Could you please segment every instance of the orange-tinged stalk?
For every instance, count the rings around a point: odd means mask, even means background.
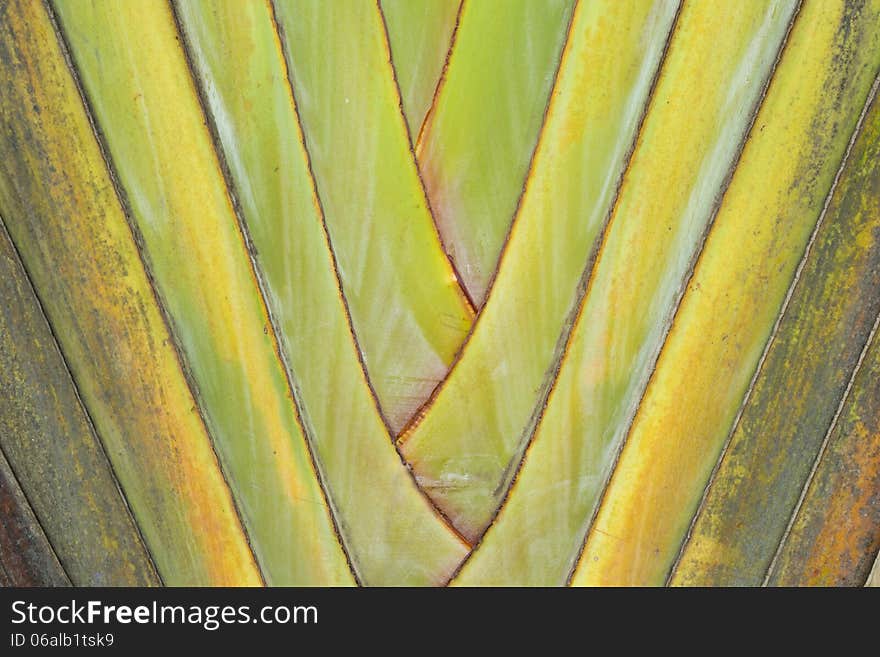
[[[792,523],[768,574],[768,583],[777,586],[860,586],[869,576],[874,558],[880,548],[880,385],[880,343],[877,339],[879,315],[871,341],[858,367],[836,424],[830,430],[826,448],[821,451]]]
[[[707,230],[755,114],[798,3],[765,1],[740,4],[685,3],[677,19],[634,151],[623,180],[560,369],[508,497],[474,555],[454,581],[458,584],[558,585],[565,582],[608,477],[637,402],[643,392],[673,314],[683,280]]]
[[[880,61],[880,35],[875,28],[880,17],[880,2],[873,1],[858,9],[844,2],[807,2],[799,15],[782,58],[677,314],[631,429],[573,577],[573,584],[664,584],[758,362],[874,80]]]
[[[798,275],[729,443],[707,491],[670,582],[676,585],[760,585],[784,534],[812,466],[842,400],[880,308],[880,102],[875,96],[847,155],[830,202],[800,266]]]
[[[60,342],[76,382],[165,582],[169,584],[260,584],[262,580],[171,337],[76,86],[43,3],[14,0],[0,6],[5,28],[0,35],[0,74],[6,91],[0,97],[0,114],[3,156],[0,160],[0,210]]]

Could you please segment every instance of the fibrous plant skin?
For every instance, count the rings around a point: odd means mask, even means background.
[[[475,304],[480,307],[485,301],[530,168],[565,43],[569,37],[575,0],[480,0],[462,2],[454,44],[431,106],[417,135],[416,151],[437,226],[446,248]],[[637,16],[627,17],[626,11],[640,9],[630,5],[612,20],[628,20],[630,28],[637,24]],[[650,3],[643,3],[642,10],[650,8]]]
[[[369,378],[389,428],[396,433],[442,379],[472,323],[473,309],[451,263],[443,252],[416,162],[401,105],[383,13],[376,3],[359,0],[275,0],[276,15],[316,191],[332,245],[341,287]]]
[[[856,7],[847,2],[804,3],[739,162],[689,282],[592,527],[572,581],[577,584],[664,584],[749,385],[824,205],[880,67],[880,35],[875,28],[880,16],[880,2]]]
[[[569,40],[561,58],[555,90],[548,107],[546,121],[492,291],[454,368],[423,412],[400,437],[401,449],[423,486],[465,536],[474,541],[487,526],[504,495],[556,375],[556,369],[571,328],[573,317],[623,174],[678,6],[676,2],[624,3],[613,1],[579,4],[572,17]],[[605,102],[594,104],[587,99],[599,96]],[[529,344],[529,349],[516,349],[517,344]]]
[[[262,584],[262,579],[222,471],[178,350],[141,255],[138,237],[133,233],[46,5],[28,0],[0,4],[3,28],[0,32],[0,68],[5,93],[0,94],[3,154],[0,164],[0,212],[57,338],[80,394],[165,584]]]
[[[317,189],[311,175],[305,141],[279,35],[267,57],[250,61],[254,69],[226,67],[215,34],[233,34],[244,41],[254,23],[262,30],[274,31],[272,8],[258,8],[248,19],[242,6],[208,2],[200,9],[182,3],[178,6],[200,81],[208,88],[207,108],[216,121],[221,151],[226,153],[233,187],[241,190],[241,215],[248,225],[264,290],[294,386],[305,432],[314,450],[348,555],[357,576],[364,583],[422,584],[440,582],[456,564],[467,548],[420,493],[393,447],[392,437],[370,392],[348,314]],[[267,76],[281,80],[280,85],[259,85]],[[340,398],[346,400],[344,413],[340,408]],[[264,157],[269,148],[274,157]],[[291,236],[280,241],[278,235]]]
[[[456,37],[464,4],[464,0],[431,0],[415,2],[408,0],[380,0],[379,5],[386,25],[394,72],[399,86],[403,111],[406,118],[410,139],[415,143],[424,125],[427,115],[433,104],[451,54],[452,42]]]
[[[106,145],[109,167],[115,172],[133,224],[142,241],[143,256],[187,362],[212,439],[263,575],[272,583],[344,583],[348,571],[308,456],[292,395],[277,350],[277,338],[263,299],[186,59],[171,7],[166,3],[97,3],[88,8],[64,2],[57,4],[58,24],[83,84],[83,91]],[[138,42],[145,57],[131,58],[126,44]],[[328,556],[326,561],[305,558],[314,553]]]
[[[796,15],[796,3],[753,3],[747,12],[733,6],[684,5],[679,16],[626,173],[617,195],[560,367],[559,372],[507,500],[476,553],[454,581],[460,584],[516,582],[521,584],[564,583],[577,554],[580,539],[598,505],[602,486],[611,470],[628,425],[628,417],[643,392],[679,296],[681,283],[709,226],[773,68],[787,30]],[[677,80],[694,77],[695,82],[683,91]],[[718,84],[718,79],[732,82],[728,87]]]
[[[880,310],[880,240],[880,103],[875,95],[843,168],[821,224],[816,231],[783,315],[722,460],[719,464],[671,580],[673,584],[710,585],[760,585],[799,502],[804,484],[833,425],[841,424],[845,393],[866,394],[851,388],[856,365],[860,362]],[[842,573],[856,577],[865,575],[853,563],[841,564]],[[850,523],[843,522],[834,530],[855,540]],[[852,417],[870,418],[869,412]]]
[[[20,501],[23,497],[35,513],[30,531],[33,536],[46,533],[58,562],[71,582],[78,585],[124,584],[134,586],[159,583],[158,576],[114,475],[113,469],[79,397],[75,384],[11,240],[0,217],[0,285],[5,303],[0,308],[0,368],[5,373],[0,382],[0,396],[5,400],[0,409],[0,459],[6,482],[3,488],[10,500]],[[4,517],[28,517],[28,509],[19,514],[7,509]],[[13,579],[23,569],[19,566],[4,569]],[[43,567],[36,575],[52,575],[52,570]],[[0,554],[11,557],[17,550],[2,549]],[[22,548],[19,555],[27,557],[32,551]],[[21,496],[14,490],[24,484]]]
[[[761,0],[718,4],[693,0],[142,0],[7,0],[0,7],[0,585],[213,586],[492,585],[877,585],[880,544],[880,98],[880,0]]]

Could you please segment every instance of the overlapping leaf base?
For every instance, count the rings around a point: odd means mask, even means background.
[[[880,540],[880,0],[760,0],[719,4],[692,0],[252,0],[98,0],[9,0],[0,7],[0,585],[877,585]]]

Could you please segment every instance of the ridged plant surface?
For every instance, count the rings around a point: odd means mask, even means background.
[[[0,585],[294,585],[511,585],[880,586],[880,0],[766,0],[714,3],[697,0],[91,0],[8,0],[0,7]]]

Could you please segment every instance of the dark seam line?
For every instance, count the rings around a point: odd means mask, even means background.
[[[414,146],[418,150],[422,144],[424,135],[428,125],[431,121],[439,100],[442,88],[446,85],[448,68],[457,42],[458,33],[463,12],[464,6],[467,0],[460,0],[458,7],[452,32],[450,36],[450,41],[443,66],[432,96],[432,100],[421,123]]]
[[[250,269],[256,283],[260,302],[268,318],[270,337],[290,394],[296,422],[302,432],[312,471],[316,478],[335,537],[344,556],[348,567],[356,582],[360,584],[347,549],[342,539],[328,491],[317,464],[299,406],[299,391],[293,380],[292,371],[278,338],[279,333],[278,322],[270,306],[262,270],[257,261],[257,251],[249,232],[225,155],[214,115],[211,111],[193,61],[191,45],[182,24],[177,6],[177,0],[170,0],[171,10],[189,72],[206,124],[211,142],[235,217],[237,231],[247,254]]]
[[[477,311],[475,303],[448,249],[438,225],[435,213],[422,175],[421,166],[415,151],[415,146],[403,105],[402,92],[400,87],[391,46],[387,20],[381,5],[381,1],[377,0],[377,8],[382,22],[384,43],[398,100],[399,112],[404,124],[411,159],[414,164],[422,195],[425,201],[430,217],[430,224],[445,258],[451,268],[458,288],[465,301],[471,321]],[[444,77],[459,26],[459,21],[464,0],[462,0],[457,11],[456,19],[446,56],[446,60],[435,90],[435,98]]]
[[[313,169],[303,121],[300,113],[290,67],[291,57],[286,45],[283,26],[277,19],[274,0],[267,0],[272,8],[272,19],[275,24],[285,63],[288,87],[301,137],[300,141],[305,155],[315,203],[320,217],[321,226],[336,281],[337,292],[342,303],[347,326],[365,383],[369,391],[375,409],[389,439],[395,447],[399,460],[408,474],[416,489],[426,501],[431,509],[465,544],[470,545],[460,534],[446,515],[437,506],[419,485],[411,468],[392,439],[393,433],[383,412],[374,388],[368,374],[363,354],[352,321],[347,298],[343,291],[337,258],[331,240],[321,199]]]
[[[488,282],[483,302],[478,308],[469,330],[453,357],[445,376],[439,381],[422,405],[415,411],[397,434],[396,444],[401,445],[406,442],[421,423],[450,379],[452,374],[463,358],[488,304],[498,275],[508,249],[513,231],[518,221],[524,196],[533,177],[536,155],[542,141],[552,100],[557,91],[557,85],[563,57],[570,41],[574,18],[581,0],[575,0],[575,4],[571,12],[545,107],[535,144],[531,154],[523,183],[494,271]]]
[[[0,215],[0,230],[9,242],[23,274],[25,282],[34,298],[38,312],[48,329],[50,338],[56,352],[60,358],[64,371],[69,379],[73,393],[85,420],[88,429],[95,444],[108,467],[111,480],[115,486],[145,554],[152,569],[151,575],[155,575],[161,587],[164,583],[142,533],[140,527],[135,518],[126,495],[118,479],[116,472],[96,429],[90,414],[80,394],[74,375],[65,355],[62,350],[54,328],[50,321],[18,249],[8,232],[2,217]]]
[[[489,524],[482,532],[474,548],[449,581],[458,575],[470,557],[474,553],[507,505],[542,422],[550,397],[556,386],[562,366],[571,344],[575,328],[582,314],[588,294],[594,280],[595,269],[605,245],[620,197],[620,193],[636,152],[643,126],[649,111],[681,9],[680,3],[673,18],[645,100],[643,109],[636,125],[633,136],[615,185],[615,189],[598,235],[595,239],[577,287],[576,293],[558,341],[551,367],[542,386],[544,390],[524,432],[526,439],[520,458],[515,464],[513,474],[501,501],[495,510]],[[579,4],[572,13],[573,18]]]
[[[245,527],[241,513],[216,449],[213,435],[210,430],[199,389],[185,358],[182,346],[174,329],[175,325],[165,304],[154,276],[143,238],[136,224],[127,195],[118,177],[115,166],[103,133],[98,125],[89,97],[81,81],[68,45],[67,38],[62,25],[57,19],[51,3],[56,0],[42,0],[48,12],[70,72],[78,91],[89,123],[105,164],[106,169],[130,232],[159,312],[169,336],[178,365],[193,398],[194,404],[205,432],[220,474],[229,495],[233,510],[259,576],[265,587],[266,581]]]
[[[816,475],[826,453],[843,411],[849,399],[857,377],[880,326],[880,312],[878,314],[849,379],[846,388],[833,418],[826,432],[819,450],[814,460],[809,474],[802,487],[800,496],[791,514],[783,535],[778,544],[773,557],[765,573],[761,586],[766,587],[774,574],[776,567],[790,536]]]
[[[49,537],[25,490],[21,485],[20,480],[12,464],[6,456],[5,451],[0,443],[0,457],[7,466],[13,479],[14,484],[18,489],[26,506],[26,510],[30,512],[43,539],[50,555],[69,584],[73,585],[72,581],[65,567],[59,558]],[[14,491],[11,496],[15,498]],[[28,515],[25,512],[24,517]],[[27,524],[32,525],[29,521]]]
[[[821,218],[816,225],[807,248],[796,272],[770,335],[737,413],[718,458],[702,493],[701,500],[692,518],[687,531],[681,542],[676,556],[665,578],[664,586],[670,586],[704,508],[726,455],[770,350],[780,324],[788,308],[788,304],[821,223]],[[733,163],[729,178],[724,185],[724,195],[728,187],[751,135],[752,130],[785,51],[803,4],[803,0],[799,0],[790,19],[778,52],[764,85],[762,92],[757,102],[750,122]],[[720,211],[720,201],[713,213]],[[714,223],[714,214],[710,221]],[[705,245],[704,239],[700,251]],[[676,312],[680,303],[680,299],[676,307]]]

